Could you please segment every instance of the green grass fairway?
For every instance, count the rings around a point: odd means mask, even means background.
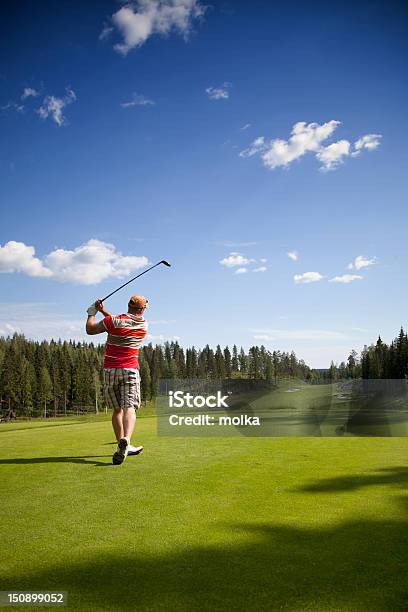
[[[0,570],[1,590],[66,590],[69,594],[68,610],[237,611],[260,610],[371,612],[407,610],[408,524],[408,438],[254,438],[242,436],[233,438],[158,438],[155,417],[139,418],[135,441],[145,444],[145,452],[117,467],[110,464],[113,450],[110,422],[105,418],[6,424],[0,426],[1,544]]]

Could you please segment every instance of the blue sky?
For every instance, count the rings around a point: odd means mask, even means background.
[[[407,320],[406,174],[407,122],[407,11],[401,2],[287,2],[200,2],[196,0],[148,0],[126,4],[118,2],[71,2],[3,3],[1,8],[0,115],[0,210],[0,334],[18,330],[33,338],[65,337],[82,338],[86,306],[152,262],[165,258],[173,262],[172,269],[156,269],[131,288],[150,298],[151,340],[179,338],[183,346],[264,344],[270,349],[292,350],[316,368],[345,359],[352,348],[359,350],[380,333],[388,342]],[[124,310],[129,291],[114,296],[105,306],[115,312]]]

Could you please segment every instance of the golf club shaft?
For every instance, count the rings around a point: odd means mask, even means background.
[[[160,261],[138,275],[129,280],[119,287],[103,298],[102,297],[101,302],[103,302],[117,292],[138,278],[144,274],[145,274],[162,263],[164,261]]]

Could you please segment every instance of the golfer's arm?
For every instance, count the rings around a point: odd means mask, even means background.
[[[103,309],[99,310],[104,317],[111,316],[113,316],[109,312],[102,308]]]
[[[86,323],[86,333],[89,335],[94,335],[102,333],[107,331],[104,325],[103,321],[98,321],[100,322],[95,321],[95,316],[93,315],[88,315],[88,317]]]

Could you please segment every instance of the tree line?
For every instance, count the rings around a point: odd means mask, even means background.
[[[45,341],[39,342],[26,339],[23,335],[15,334],[10,338],[0,337],[0,402],[1,412],[11,408],[19,416],[52,416],[93,411],[97,413],[105,409],[102,370],[104,346],[91,343],[68,341]],[[253,346],[246,352],[234,345],[231,351],[227,345],[223,350],[219,344],[214,351],[209,345],[200,350],[193,347],[184,349],[176,342],[167,342],[163,345],[146,344],[140,352],[141,393],[143,402],[149,401],[156,396],[160,379],[187,378],[213,379],[234,378],[263,379],[274,382],[283,378],[299,378],[312,381],[319,376],[292,352],[269,351],[263,346]]]
[[[401,326],[400,332],[388,346],[379,336],[377,342],[369,346],[364,346],[360,356],[354,349],[349,356],[347,362],[343,362],[337,365],[332,362],[330,368],[323,376],[329,380],[342,380],[351,378],[372,379],[403,379],[408,378],[408,338],[407,334]]]
[[[214,351],[209,345],[200,350],[193,347],[183,349],[178,342],[167,342],[162,345],[146,344],[140,352],[141,394],[144,402],[156,398],[160,379],[213,379],[236,378],[262,379],[276,383],[280,379],[288,378],[301,379],[311,383],[321,383],[349,379],[408,379],[408,335],[402,328],[397,337],[388,345],[379,337],[376,343],[365,347],[359,355],[354,349],[346,361],[338,365],[333,363],[327,370],[312,369],[293,352],[269,351],[263,346],[253,346],[246,352],[234,345],[231,350],[227,345],[223,350],[219,344]],[[32,341],[19,334],[6,338],[0,336],[0,412],[11,409],[21,416],[50,416],[104,410],[102,366],[103,362],[104,346],[91,343],[68,341]]]

